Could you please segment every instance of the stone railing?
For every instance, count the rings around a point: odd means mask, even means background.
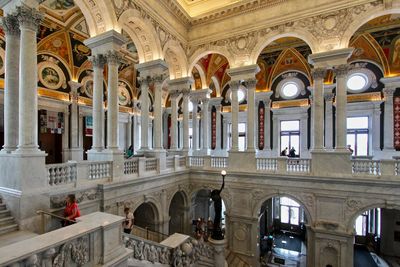
[[[109,178],[111,177],[112,169],[112,162],[106,161],[94,161],[89,163],[89,177],[87,177],[91,180],[98,179]]]
[[[175,167],[175,157],[173,156],[169,157],[167,157],[166,160],[166,168],[169,169],[174,169]]]
[[[0,251],[0,266],[98,266],[107,266],[113,262],[118,262],[125,267],[130,253],[125,248],[121,238],[121,223],[125,218],[109,214],[98,212],[80,217],[78,223],[51,232],[18,242],[8,246],[2,247]],[[102,239],[105,235],[108,239]]]
[[[148,172],[152,172],[157,171],[158,167],[157,169],[158,163],[158,159],[156,158],[148,158],[147,160],[146,158],[145,167],[145,171]]]
[[[181,167],[186,167],[186,157],[184,156],[178,156],[178,166]]]
[[[275,172],[277,169],[277,159],[275,158],[257,158],[256,161],[257,166],[256,167],[257,170],[266,171],[270,171]]]
[[[197,167],[201,167],[204,166],[204,157],[200,156],[193,156],[189,157],[189,166]]]
[[[149,228],[144,228],[133,225],[131,233],[136,236],[141,238],[155,242],[161,242],[167,238],[168,238],[168,235],[158,232],[150,230]]]
[[[376,176],[381,175],[381,162],[377,160],[363,159],[353,159],[352,162],[352,173],[355,174],[372,175]]]
[[[400,175],[400,161],[396,160],[395,163],[395,175],[398,176]]]
[[[211,167],[214,168],[226,168],[228,165],[228,157],[211,157]]]
[[[288,158],[287,161],[287,172],[307,173],[309,173],[311,170],[311,159],[294,159]]]
[[[136,174],[138,173],[139,165],[139,158],[134,158],[130,159],[126,159],[124,162],[124,174],[127,175],[132,174]]]
[[[48,183],[50,186],[63,184],[75,183],[77,179],[77,163],[73,162],[73,163],[51,164],[46,166],[47,173]]]

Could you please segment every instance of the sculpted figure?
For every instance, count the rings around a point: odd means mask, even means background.
[[[224,239],[224,238],[221,227],[222,207],[222,202],[221,195],[220,195],[224,187],[224,183],[225,175],[224,170],[222,174],[223,180],[222,185],[220,189],[219,190],[215,189],[212,191],[210,196],[214,203],[215,216],[213,226],[213,231],[211,237],[215,240],[220,240]]]

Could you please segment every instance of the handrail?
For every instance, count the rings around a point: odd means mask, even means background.
[[[41,210],[37,210],[36,213],[40,215],[43,214],[45,214],[59,219],[67,221],[71,223],[76,223],[76,221],[68,219],[68,218],[60,216],[56,214],[49,212],[48,212]]]
[[[136,225],[131,226],[134,227],[140,230],[143,230],[147,232],[148,235],[148,231],[149,232],[153,233],[158,234],[164,237],[168,237],[170,236],[161,232],[155,231],[149,229],[149,226],[147,226],[144,228],[141,227]]]

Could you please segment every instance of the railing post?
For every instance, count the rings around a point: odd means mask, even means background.
[[[277,173],[287,173],[287,157],[279,157],[275,160],[277,160],[277,170],[276,168]]]
[[[138,164],[138,174],[139,176],[143,176],[146,170],[146,159],[145,157],[141,157],[140,159],[139,157]]]
[[[395,160],[380,160],[380,168],[381,176],[385,176],[394,177],[395,175]]]
[[[180,156],[178,155],[174,155],[174,171],[177,171],[179,168],[179,164]]]
[[[89,178],[89,164],[88,166],[87,162],[82,162],[84,161],[77,163],[79,162],[73,161],[69,161],[67,162],[76,163],[76,169],[77,167],[76,173],[77,177],[76,178],[75,187],[77,187],[83,179],[84,180],[85,180]]]
[[[161,162],[162,158],[157,158],[156,161],[157,159],[156,163],[157,161],[157,173],[160,174],[161,172]],[[164,156],[163,160],[166,161],[166,159]],[[165,163],[162,165],[166,167],[166,165]]]
[[[208,156],[203,156],[204,160],[204,164],[203,168],[206,169],[210,169],[211,167],[211,156],[207,155]]]

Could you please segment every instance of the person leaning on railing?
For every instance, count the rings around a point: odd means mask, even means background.
[[[66,206],[64,210],[64,215],[65,219],[68,219],[62,222],[63,226],[67,226],[73,223],[70,221],[75,221],[76,218],[80,217],[80,211],[78,205],[76,201],[76,198],[74,194],[69,194],[66,199]]]
[[[132,230],[133,224],[134,216],[132,212],[130,212],[130,208],[126,207],[124,210],[125,215],[126,217],[123,223],[123,228],[124,233],[130,234]]]

